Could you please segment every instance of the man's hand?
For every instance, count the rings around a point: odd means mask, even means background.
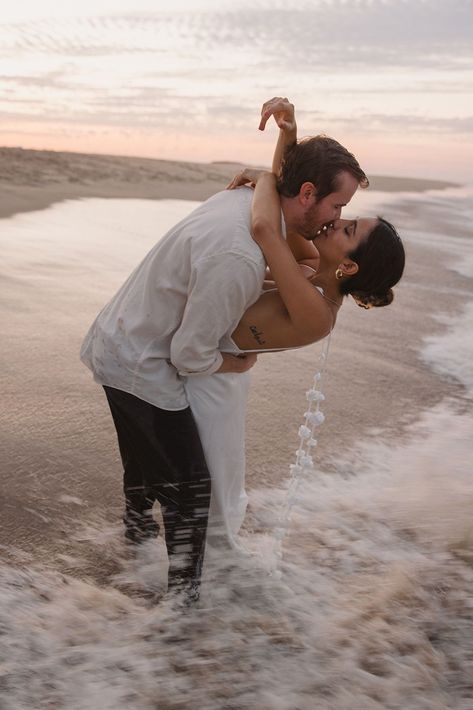
[[[259,130],[263,131],[269,118],[273,116],[278,127],[286,132],[294,132],[297,136],[297,128],[294,105],[289,102],[287,98],[275,97],[264,103],[261,112],[261,120],[259,126]]]
[[[229,373],[233,372],[242,373],[247,371],[255,365],[257,360],[257,355],[253,353],[248,353],[240,355],[232,355],[232,354],[223,352],[221,354],[223,358],[222,364],[215,374],[218,373]]]

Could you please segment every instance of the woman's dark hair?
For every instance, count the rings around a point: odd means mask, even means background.
[[[350,294],[358,305],[365,308],[378,307],[388,305],[392,302],[394,295],[391,288],[400,280],[405,266],[405,251],[401,240],[394,226],[379,216],[378,223],[363,242],[348,256],[358,265],[358,271],[354,276],[342,282],[340,286],[340,292],[344,295]]]
[[[295,197],[299,192],[303,182],[312,182],[317,189],[317,201],[338,190],[338,175],[344,171],[350,173],[358,182],[361,187],[368,187],[369,181],[355,157],[337,141],[325,135],[320,135],[313,137],[305,138],[287,149],[283,160],[280,174],[277,185],[279,193],[286,197]]]

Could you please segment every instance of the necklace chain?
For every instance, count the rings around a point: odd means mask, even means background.
[[[335,305],[335,306],[339,307],[343,304],[338,302],[325,295],[325,294],[322,287],[317,286],[314,283],[313,278],[309,279],[313,285],[321,291],[321,295],[328,301]]]
[[[324,297],[324,298],[338,307],[339,307],[343,304],[341,302],[339,303],[329,297],[324,294],[321,295]]]

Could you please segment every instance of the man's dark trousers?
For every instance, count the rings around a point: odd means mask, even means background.
[[[169,561],[168,589],[193,590],[198,596],[205,546],[211,488],[210,477],[195,422],[190,409],[173,411],[161,409],[130,394],[114,388],[104,387],[115,425],[124,470],[125,524],[141,519],[151,511],[154,501],[158,500],[161,506],[165,531],[165,538]]]

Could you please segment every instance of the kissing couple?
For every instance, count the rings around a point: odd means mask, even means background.
[[[341,220],[341,209],[348,204],[359,187],[368,187],[368,180],[355,157],[334,139],[321,135],[298,141],[294,107],[286,98],[276,97],[262,105],[260,130],[272,116],[280,128],[271,171],[244,170],[233,179],[228,188],[208,199],[160,239],[95,319],[82,345],[81,358],[105,392],[116,429],[123,468],[125,538],[135,545],[158,535],[159,527],[152,514],[156,500],[161,507],[169,563],[168,590],[190,605],[198,599],[208,531],[211,543],[239,547],[237,535],[246,511],[244,443],[245,414],[250,372],[259,354],[301,347],[324,338],[334,327],[345,296],[351,295],[362,308],[386,306],[393,300],[392,288],[402,276],[405,257],[402,243],[394,227],[381,217]]]

